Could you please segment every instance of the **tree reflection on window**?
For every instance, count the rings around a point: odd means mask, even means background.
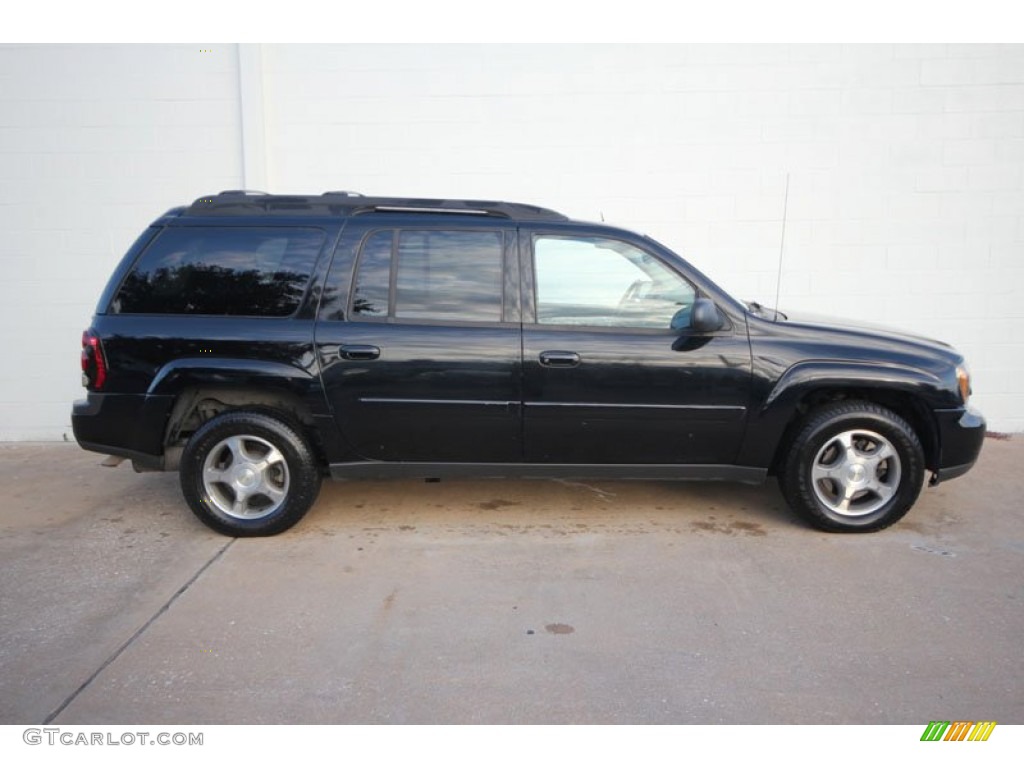
[[[272,316],[288,316],[296,310],[306,288],[323,236],[316,230],[200,228],[167,229],[147,250],[122,285],[112,307],[115,312],[128,313]]]

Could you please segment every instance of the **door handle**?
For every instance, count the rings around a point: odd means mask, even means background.
[[[339,355],[346,360],[373,360],[379,358],[380,354],[380,350],[377,346],[360,344],[352,344],[350,345],[340,345],[338,349]]]
[[[541,352],[539,358],[541,364],[550,367],[573,367],[579,364],[580,360],[579,354],[569,351],[561,351],[554,350]]]

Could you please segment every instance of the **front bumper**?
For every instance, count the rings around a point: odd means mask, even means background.
[[[986,422],[980,412],[969,405],[965,408],[936,410],[935,412],[938,428],[939,450],[939,464],[932,477],[931,485],[963,475],[973,467],[980,453],[986,430]]]

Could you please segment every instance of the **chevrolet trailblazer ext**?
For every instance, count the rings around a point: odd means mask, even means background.
[[[82,370],[88,398],[73,405],[73,431],[82,448],[131,459],[137,469],[179,470],[182,490],[193,512],[209,527],[232,536],[271,535],[294,525],[315,502],[322,478],[496,476],[761,481],[774,474],[791,508],[812,524],[828,531],[873,531],[892,524],[911,509],[928,471],[933,484],[968,472],[979,454],[986,423],[969,405],[970,381],[962,356],[945,344],[904,334],[799,320],[733,299],[687,262],[647,237],[604,225],[576,222],[545,208],[500,202],[359,197],[345,192],[292,197],[227,191],[169,211],[146,229],[115,269],[82,342]]]

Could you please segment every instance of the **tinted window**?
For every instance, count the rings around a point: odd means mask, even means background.
[[[695,288],[652,255],[625,242],[601,238],[542,237],[536,237],[534,245],[536,278],[537,323],[545,324],[680,329],[689,326],[689,313],[695,297]]]
[[[284,228],[203,228],[172,228],[165,231],[147,248],[126,279],[112,305],[113,312],[220,315],[285,316],[296,311],[324,238],[319,230]]]
[[[353,293],[352,316],[373,317],[388,315],[400,320],[427,320],[485,322],[501,322],[502,316],[503,233],[499,232],[435,230],[399,230],[397,238],[397,267],[392,271],[393,234],[389,231],[376,233],[366,240],[360,254]],[[391,295],[395,297],[393,305],[388,302]]]
[[[364,244],[360,257],[353,297],[352,315],[368,317],[389,315],[389,296],[391,261],[394,235],[392,230],[372,234]]]

